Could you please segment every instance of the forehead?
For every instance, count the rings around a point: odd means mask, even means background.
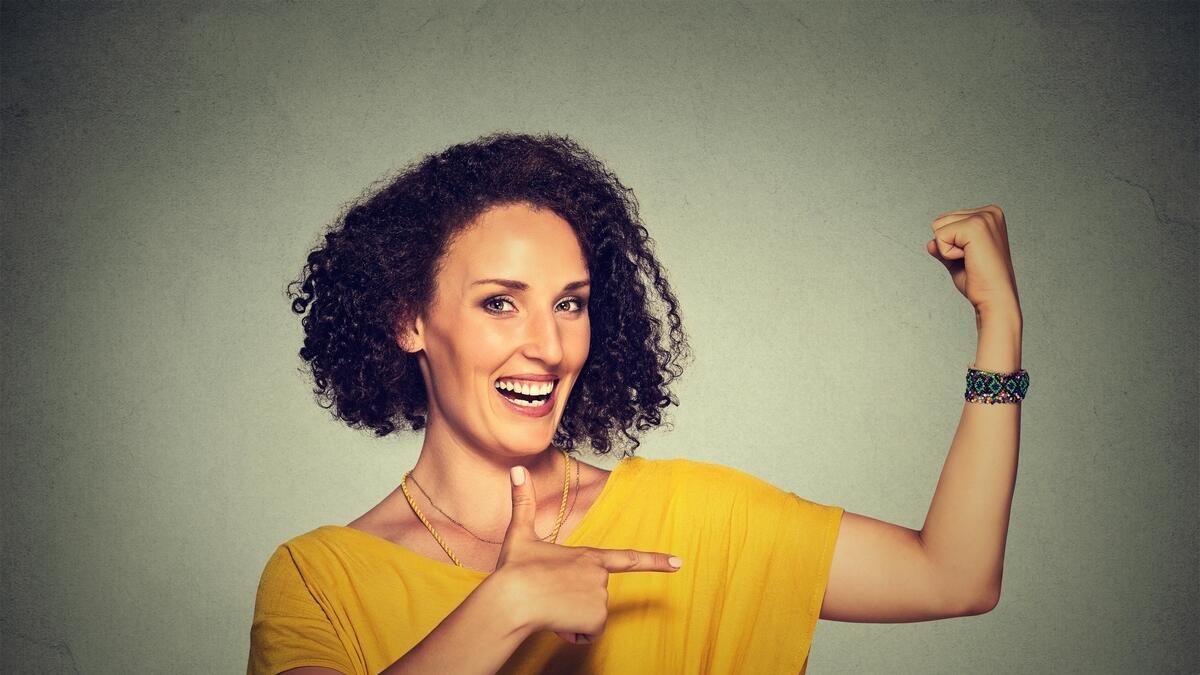
[[[586,275],[586,263],[575,232],[568,222],[549,209],[536,209],[524,203],[494,207],[487,210],[455,237],[447,251],[441,273],[445,281],[470,283],[474,278],[503,277],[534,283],[538,278],[558,280],[560,276],[571,276],[572,281]]]

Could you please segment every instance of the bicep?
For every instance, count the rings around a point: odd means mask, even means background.
[[[952,595],[927,555],[918,531],[858,514],[845,511],[836,543],[820,618],[830,620],[867,623],[892,623],[925,621],[972,614],[967,604]]]

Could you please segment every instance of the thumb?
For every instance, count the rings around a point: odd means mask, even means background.
[[[963,259],[966,255],[965,248],[968,243],[969,234],[961,221],[942,226],[935,231],[933,240],[939,259],[946,261]]]
[[[938,240],[935,238],[927,242],[926,249],[928,253],[942,264],[948,270],[952,270],[953,261],[949,260],[941,255],[938,245]]]
[[[512,539],[527,540],[537,539],[534,528],[536,498],[533,484],[529,478],[528,471],[522,466],[515,466],[510,471],[510,481],[512,485],[512,515],[505,537],[506,542]]]

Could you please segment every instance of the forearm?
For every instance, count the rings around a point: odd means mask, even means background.
[[[530,633],[516,618],[503,597],[503,591],[497,583],[488,584],[490,577],[474,591],[428,635],[411,650],[381,673],[381,675],[416,674],[495,674]]]
[[[927,555],[947,585],[947,594],[970,607],[986,607],[995,602],[1000,591],[1004,553],[1018,461],[1021,404],[964,402],[962,414],[932,500],[921,535]],[[1021,369],[1022,320],[1019,307],[998,314],[977,317],[978,343],[974,368],[1005,373]]]

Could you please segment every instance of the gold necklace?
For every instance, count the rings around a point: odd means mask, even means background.
[[[420,510],[408,489],[406,483],[412,472],[410,469],[401,479],[401,488],[411,508],[442,549],[458,567],[464,567],[450,549],[444,540]],[[555,525],[550,535],[552,543],[556,542],[558,533],[564,520],[569,489],[570,463],[571,458],[566,451],[562,450],[565,462],[564,471],[564,486],[562,499]],[[487,542],[494,544],[502,544],[502,542]]]
[[[499,545],[503,543],[482,538],[477,535],[464,525],[438,507],[416,479],[410,472],[409,478],[417,487],[434,508],[446,518],[457,525],[477,540],[491,544]],[[579,493],[580,475],[579,462],[574,460],[575,470],[575,493],[571,496],[570,505],[565,518],[569,518],[573,511]],[[549,540],[554,532],[543,537],[539,537],[539,540],[544,541]]]

